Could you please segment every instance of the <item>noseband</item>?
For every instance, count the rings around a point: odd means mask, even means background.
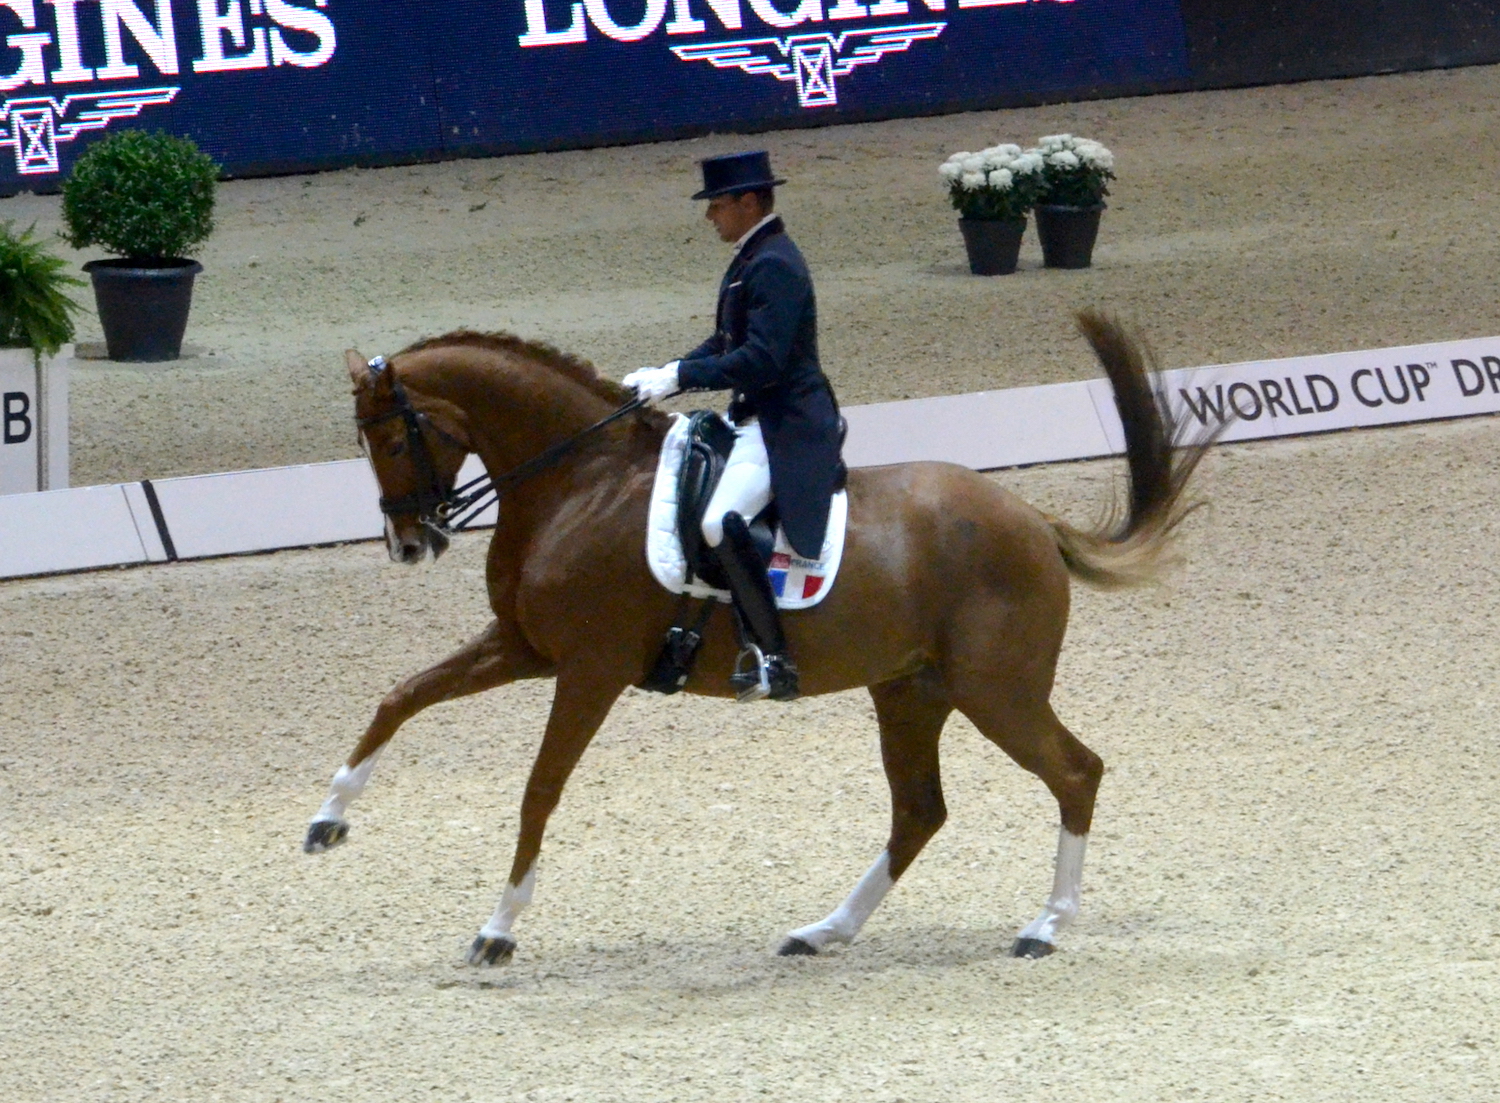
[[[385,413],[355,420],[360,429],[400,417],[404,423],[408,450],[416,471],[418,490],[398,498],[380,497],[379,506],[384,515],[415,514],[420,523],[443,534],[466,529],[480,513],[512,486],[550,466],[587,437],[646,404],[640,397],[629,401],[598,422],[553,445],[499,477],[480,476],[460,486],[444,489],[422,430],[424,423],[448,442],[468,454],[472,447],[447,432],[413,407],[402,385],[392,372],[391,381],[396,407]],[[367,363],[373,377],[388,369],[386,357],[376,356]]]
[[[469,447],[443,431],[425,415],[413,407],[400,381],[392,373],[391,382],[396,407],[388,412],[355,420],[361,430],[399,417],[404,421],[407,449],[416,470],[418,487],[413,493],[397,498],[380,497],[379,504],[381,511],[388,516],[415,513],[421,523],[443,528],[454,491],[443,487],[422,429],[423,424],[428,425],[442,437],[467,452]],[[373,377],[388,368],[384,356],[376,356],[367,363]]]

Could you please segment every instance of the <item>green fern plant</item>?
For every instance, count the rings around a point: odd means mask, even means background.
[[[66,272],[66,262],[49,251],[34,235],[35,225],[18,234],[10,222],[0,223],[0,348],[32,348],[37,356],[54,355],[74,336],[73,315],[80,307],[67,293],[68,288],[83,285],[81,281]]]
[[[123,130],[101,139],[79,157],[62,189],[65,238],[76,249],[96,245],[129,259],[152,261],[180,258],[211,234],[218,166],[190,140],[159,132]]]

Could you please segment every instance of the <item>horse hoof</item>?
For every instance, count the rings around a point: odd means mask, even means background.
[[[818,950],[808,942],[794,936],[789,936],[778,950],[778,956],[814,956],[818,955]]]
[[[515,940],[507,936],[487,937],[481,934],[474,941],[467,955],[468,964],[476,966],[498,965],[507,963],[511,958],[517,945]]]
[[[1052,954],[1055,950],[1055,946],[1048,942],[1038,939],[1022,937],[1017,939],[1009,955],[1014,958],[1029,959],[1039,959]]]
[[[303,846],[304,853],[316,853],[328,850],[341,843],[348,837],[349,825],[343,821],[320,820],[310,824]]]

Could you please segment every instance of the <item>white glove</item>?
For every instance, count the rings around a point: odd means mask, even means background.
[[[674,361],[664,366],[644,368],[630,373],[622,379],[622,385],[635,391],[638,398],[648,403],[654,403],[675,393],[680,389],[678,378],[679,361]]]

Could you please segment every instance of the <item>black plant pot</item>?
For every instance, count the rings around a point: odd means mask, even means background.
[[[977,275],[996,275],[1013,273],[1016,269],[1021,242],[1026,226],[1026,219],[1004,220],[983,220],[959,218],[959,225],[964,239],[971,272]]]
[[[1101,216],[1106,206],[1101,203],[1087,207],[1052,205],[1040,205],[1035,208],[1038,235],[1041,243],[1045,268],[1078,269],[1090,267]]]
[[[176,257],[156,261],[133,259],[95,260],[84,265],[92,280],[101,324],[104,331],[109,359],[116,361],[153,362],[179,359],[190,307],[194,277],[203,270],[201,263]]]

